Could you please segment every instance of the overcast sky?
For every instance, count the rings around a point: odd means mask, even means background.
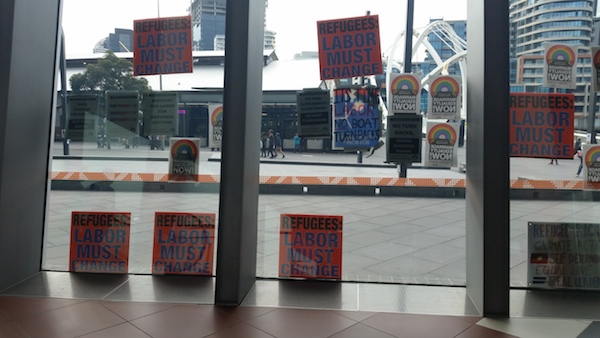
[[[392,44],[397,35],[406,29],[406,0],[304,0],[300,1],[284,0],[269,0],[269,6],[267,10],[267,29],[276,32],[277,54],[283,59],[291,58],[294,53],[308,50],[317,51],[316,21],[327,20],[365,15],[367,11],[379,15],[382,51],[385,52]],[[191,0],[102,0],[63,0],[63,26],[65,33],[67,55],[91,53],[95,44],[117,28],[132,28],[133,20],[159,17],[187,15]],[[430,18],[443,18],[447,20],[466,19],[466,0],[417,0],[415,4],[415,29],[426,26]]]

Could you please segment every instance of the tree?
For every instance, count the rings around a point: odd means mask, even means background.
[[[133,75],[133,64],[129,61],[119,58],[111,51],[107,51],[104,57],[98,60],[96,64],[88,64],[85,72],[71,76],[69,80],[73,92],[94,91],[98,91],[103,92],[107,90],[136,90],[140,91],[150,90],[147,79],[143,78],[135,78]]]

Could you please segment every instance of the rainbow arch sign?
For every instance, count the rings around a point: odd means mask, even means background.
[[[424,165],[430,167],[449,168],[458,166],[457,154],[458,152],[459,123],[439,123],[428,121],[427,126],[427,133],[424,158]]]
[[[392,114],[407,113],[416,114],[420,114],[420,97],[421,89],[420,78],[413,74],[391,74],[391,82],[390,91],[391,99],[390,110]]]
[[[600,146],[592,144],[583,144],[583,154],[584,176],[588,182],[600,182]]]
[[[209,148],[213,149],[216,148],[221,148],[222,143],[223,123],[223,104],[209,104],[208,107],[209,120],[208,128],[209,126],[208,144]]]
[[[548,43],[544,43],[544,62],[543,85],[547,87],[574,89],[576,88],[576,82],[577,46],[573,45]]]
[[[183,181],[196,181],[196,178],[199,172],[199,160],[200,138],[188,138],[170,137],[169,164],[169,176],[170,180]]]
[[[428,117],[430,119],[440,119],[459,120],[462,103],[462,83],[461,78],[457,76],[440,75],[438,76],[431,77],[429,84]]]

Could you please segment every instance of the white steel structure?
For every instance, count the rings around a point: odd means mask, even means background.
[[[441,20],[432,22],[420,31],[414,30],[414,40],[412,52],[412,58],[420,50],[425,48],[437,66],[427,74],[421,74],[421,84],[423,88],[427,88],[430,77],[435,75],[444,74],[444,70],[449,66],[455,63],[459,64],[462,82],[462,101],[461,118],[466,118],[467,107],[466,92],[466,83],[467,69],[466,64],[467,48],[466,41],[456,34],[454,30],[449,24]],[[390,76],[394,68],[410,74],[411,70],[404,70],[404,61],[399,59],[396,51],[401,50],[400,56],[404,59],[405,33],[403,30],[396,38],[387,55],[386,62],[386,87],[388,101],[391,97],[390,88],[391,87]],[[427,38],[430,34],[434,34],[455,53],[453,56],[445,60],[442,59],[436,50],[429,42]]]

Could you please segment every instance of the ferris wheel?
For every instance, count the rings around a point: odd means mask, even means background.
[[[428,90],[430,77],[441,74],[446,76],[448,67],[458,62],[460,71],[462,91],[462,107],[460,113],[461,118],[466,118],[467,107],[466,92],[466,82],[467,70],[466,66],[467,46],[466,41],[456,34],[453,28],[447,22],[440,20],[432,22],[421,30],[415,29],[413,32],[414,41],[412,51],[412,58],[419,51],[424,49],[428,52],[429,56],[436,64],[427,74],[419,74],[421,78],[421,88]],[[388,101],[391,99],[391,72],[406,72],[403,66],[405,61],[399,61],[401,56],[404,59],[405,33],[405,30],[397,36],[386,57],[386,97]],[[442,59],[438,52],[431,44],[427,38],[432,34],[437,36],[446,47],[446,50],[452,51],[452,56]]]

